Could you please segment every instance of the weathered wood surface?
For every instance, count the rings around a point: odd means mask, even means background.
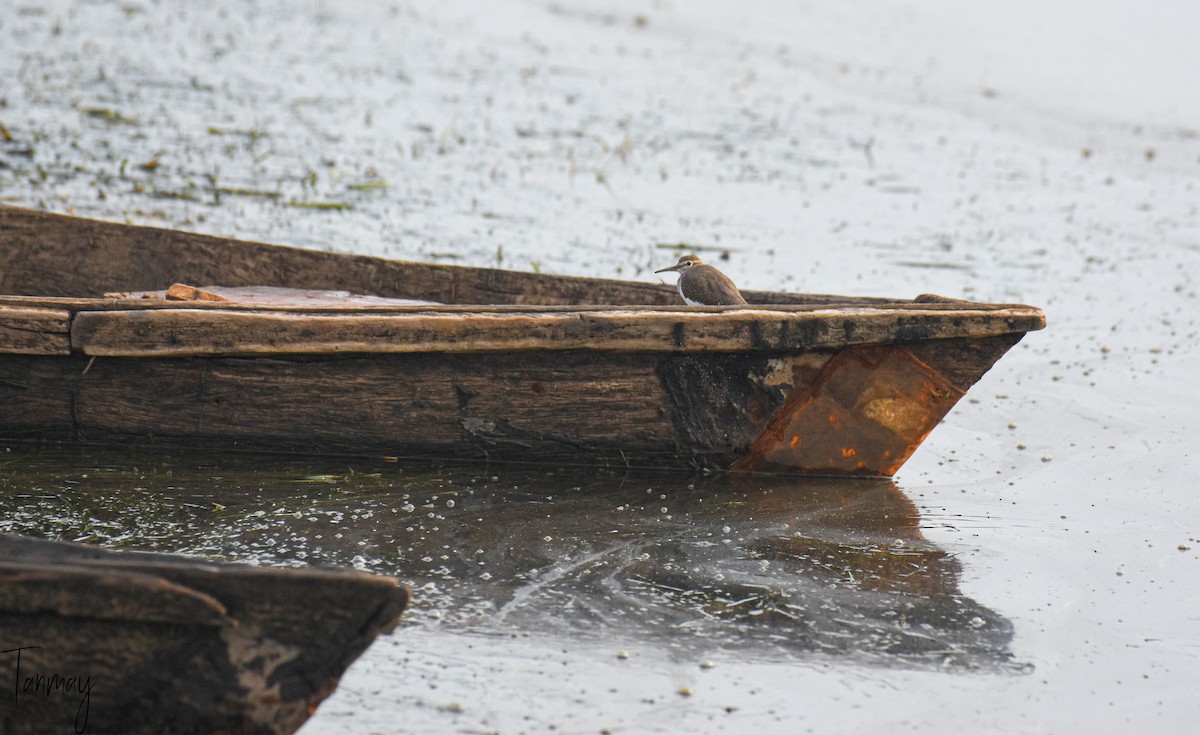
[[[87,363],[77,358],[18,355],[5,355],[0,360],[0,425],[0,436],[11,439],[29,438],[68,441],[75,437],[74,398],[79,377]]]
[[[0,397],[7,397],[18,419],[1,428],[0,435],[37,436],[41,420],[45,434],[93,442],[139,439],[161,444],[307,452],[489,458],[620,465],[729,467],[797,473],[891,475],[973,381],[977,380],[1020,335],[929,340],[897,345],[818,350],[795,354],[560,351],[556,352],[434,353],[271,358],[210,357],[155,359],[116,357],[26,358],[20,369],[0,362]],[[38,377],[52,362],[51,377]]]
[[[7,733],[85,732],[108,733],[293,733],[334,689],[342,673],[382,631],[390,630],[408,601],[408,592],[393,579],[344,570],[280,569],[203,562],[164,555],[110,552],[98,548],[0,535],[0,651],[0,690],[9,693],[0,706],[0,731]],[[23,690],[28,676],[73,677],[73,690],[32,693]],[[20,647],[20,680],[15,668]]]
[[[0,359],[0,431],[0,437],[11,439],[45,439],[55,441],[69,441],[75,438],[74,398],[79,377],[86,366],[86,361],[71,357],[54,357],[18,355],[7,355]]]
[[[155,442],[310,452],[520,458],[619,463],[620,452],[675,454],[675,430],[664,409],[652,355],[609,355],[598,361],[589,353],[567,352],[553,356],[497,354],[481,359],[472,356],[420,354],[371,357],[292,359],[191,358],[160,360],[97,357],[87,375],[78,380],[74,408],[78,434],[83,441],[103,441],[153,435]]]
[[[445,303],[508,304],[676,304],[680,299],[674,287],[669,285],[516,272],[503,270],[418,263],[283,247],[154,228],[84,219],[11,207],[0,207],[0,293],[39,296],[99,296],[106,292],[157,290],[176,282],[334,290]],[[746,298],[753,303],[845,303],[846,297],[745,291]],[[853,303],[870,303],[883,300],[856,297]]]
[[[0,354],[66,355],[72,350],[69,339],[70,312],[59,309],[0,305]]]
[[[711,312],[597,310],[574,312],[471,313],[343,314],[335,315],[174,309],[81,313],[75,319],[71,338],[74,348],[92,356],[173,356],[414,352],[479,352],[545,350],[576,350],[696,352],[787,352],[934,338],[983,337],[1028,330],[1042,318],[1039,310],[1013,308],[1003,311],[945,310],[893,310],[860,307],[797,312],[778,311],[765,315],[754,310]]]

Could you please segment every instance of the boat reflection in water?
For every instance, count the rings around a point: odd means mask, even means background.
[[[959,592],[959,561],[922,537],[917,509],[890,480],[791,479],[723,474],[691,478],[678,474],[470,465],[423,467],[396,463],[254,457],[16,449],[2,456],[6,471],[0,479],[0,530],[145,549],[269,563],[350,565],[400,578],[414,587],[414,601],[396,634],[403,637],[405,625],[437,625],[442,630],[485,634],[535,631],[544,634],[631,638],[686,655],[722,653],[751,658],[833,656],[875,665],[1025,671],[1009,652],[1011,622]]]

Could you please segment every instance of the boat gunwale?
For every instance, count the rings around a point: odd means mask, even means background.
[[[172,310],[178,309],[277,312],[304,314],[379,314],[418,315],[444,313],[455,314],[575,314],[632,312],[636,313],[727,314],[757,313],[770,314],[875,314],[891,311],[905,313],[940,312],[987,313],[1002,316],[1044,317],[1043,309],[1029,305],[1013,303],[989,303],[962,301],[926,302],[907,299],[833,302],[710,306],[633,304],[428,304],[375,304],[349,303],[342,305],[325,303],[309,304],[220,301],[190,301],[153,298],[124,298],[0,295],[0,308],[56,308],[74,312],[95,311]]]
[[[826,305],[752,307],[634,306],[501,306],[361,305],[334,306],[132,299],[63,300],[55,297],[34,297],[28,300],[0,302],[0,313],[28,311],[31,304],[58,306],[70,329],[55,349],[40,347],[33,352],[118,357],[235,356],[584,350],[594,351],[696,353],[701,352],[786,354],[813,349],[831,349],[866,344],[896,344],[918,339],[982,337],[1026,332],[1044,327],[1044,313],[1034,307],[948,302],[907,302],[888,307],[857,305],[832,308]]]

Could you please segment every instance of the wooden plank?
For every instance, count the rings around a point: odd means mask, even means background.
[[[693,462],[724,468],[758,435],[787,395],[794,377],[807,375],[792,362],[820,363],[811,355],[785,359],[728,354],[615,353],[566,351],[552,353],[406,354],[316,358],[87,358],[21,358],[22,368],[0,360],[0,399],[15,410],[0,413],[0,436],[69,439],[105,443],[136,439],[160,444],[306,452],[484,457],[594,464],[637,463],[676,467]]]
[[[61,355],[69,354],[71,350],[69,338],[71,312],[59,309],[37,308],[0,305],[0,354]]]
[[[76,349],[93,356],[188,356],[435,352],[439,353],[550,350],[701,352],[780,352],[936,338],[982,337],[1025,331],[1042,322],[1040,309],[1009,309],[1002,312],[945,309],[896,311],[864,308],[761,314],[753,310],[705,311],[606,311],[441,314],[432,312],[405,314],[305,315],[283,312],[178,309],[146,311],[81,313],[75,318],[71,340]]]
[[[157,443],[290,451],[483,457],[492,455],[533,459],[548,457],[575,462],[619,462],[621,450],[675,455],[676,433],[658,381],[655,356],[575,352],[547,356],[538,354],[438,355],[411,354],[309,359],[182,358],[178,359],[98,358],[78,386],[76,409],[80,439],[92,442],[151,435]]]

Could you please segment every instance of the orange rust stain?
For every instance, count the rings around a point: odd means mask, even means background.
[[[870,346],[848,347],[829,358],[775,411],[775,415],[732,468],[736,470],[770,470],[819,473],[892,475],[902,466],[964,391],[903,346]]]

